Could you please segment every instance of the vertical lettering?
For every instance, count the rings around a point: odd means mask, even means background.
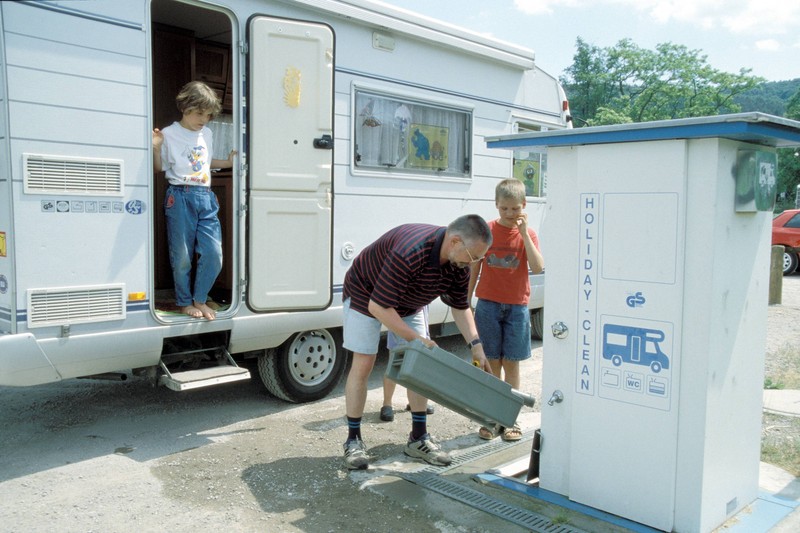
[[[598,273],[597,269],[598,247],[592,244],[597,242],[599,231],[598,226],[599,219],[597,208],[600,204],[598,194],[581,194],[579,261],[581,266],[579,277],[579,302],[578,311],[583,332],[581,343],[581,349],[577,351],[576,380],[576,391],[581,394],[594,395],[595,387],[595,369],[597,365],[597,344],[595,328],[597,312],[597,300],[596,289],[594,280]]]

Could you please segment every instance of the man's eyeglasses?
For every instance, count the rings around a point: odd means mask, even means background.
[[[482,260],[484,258],[483,257],[475,259],[471,254],[471,253],[466,245],[463,241],[461,241],[464,248],[468,255],[470,259],[470,264],[473,264],[478,262]]]

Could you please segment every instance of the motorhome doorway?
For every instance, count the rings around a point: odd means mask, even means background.
[[[207,125],[213,130],[213,159],[226,159],[236,143],[234,134],[233,75],[235,56],[231,47],[233,28],[230,16],[224,12],[171,0],[153,0],[151,4],[152,38],[152,127],[162,129],[181,117],[175,103],[175,97],[183,85],[192,80],[203,81],[217,93],[222,103],[222,113]],[[217,308],[219,314],[231,307],[234,287],[236,283],[235,238],[235,201],[237,174],[235,169],[213,171],[211,188],[218,198],[220,208],[218,216],[222,227],[223,267],[209,295],[210,306]],[[180,315],[174,299],[174,287],[167,246],[166,226],[163,207],[167,182],[162,173],[155,173],[152,206],[154,237],[153,242],[155,307],[160,316]]]

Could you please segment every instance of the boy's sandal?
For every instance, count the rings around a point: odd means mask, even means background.
[[[490,440],[494,439],[497,435],[490,429],[483,426],[478,430],[478,435],[481,439],[486,440]]]
[[[379,417],[381,421],[390,422],[394,420],[394,412],[392,406],[382,406],[380,410]]]
[[[501,437],[503,441],[517,441],[522,438],[522,434],[521,430],[519,426],[515,424],[515,425],[511,427],[504,430]]]

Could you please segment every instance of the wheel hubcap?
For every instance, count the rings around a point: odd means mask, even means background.
[[[336,358],[336,349],[333,337],[326,330],[315,330],[301,333],[297,335],[289,348],[288,357],[288,368],[294,380],[303,385],[314,385],[322,381],[332,372]]]

